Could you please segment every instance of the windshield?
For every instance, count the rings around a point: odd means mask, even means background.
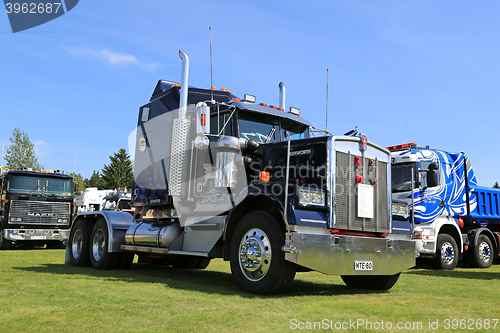
[[[131,200],[129,199],[123,199],[123,198],[119,200],[113,199],[109,199],[105,201],[103,208],[103,210],[115,210],[119,211],[124,210],[128,210],[132,209],[131,206]]]
[[[103,206],[103,210],[115,210],[116,204],[117,201],[108,199],[109,200],[106,200]]]
[[[415,163],[410,163],[408,164],[393,164],[391,169],[392,175],[392,192],[396,192],[411,191],[412,189],[412,179],[411,169],[413,166],[414,174],[414,181],[416,178],[416,172],[417,168]],[[413,188],[415,188],[415,185],[413,185]]]
[[[57,195],[70,196],[72,191],[72,179],[61,179],[41,177],[22,176],[18,175],[14,175],[10,177],[8,184],[8,191],[16,193],[31,194],[50,194]]]
[[[288,139],[297,139],[310,137],[309,136],[308,126],[287,119],[265,114],[263,114],[252,112],[242,112],[240,111],[238,115],[239,134],[241,138],[251,139],[260,143],[266,143],[284,141]]]

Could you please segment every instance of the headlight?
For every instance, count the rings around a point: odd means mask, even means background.
[[[10,220],[10,222],[22,222],[22,218],[20,217],[11,217]]]
[[[57,221],[57,223],[64,224],[65,224],[69,221],[68,220],[67,218],[58,218]]]
[[[408,205],[405,203],[401,203],[392,201],[392,214],[395,215],[404,217],[405,219],[408,218]]]
[[[307,188],[299,188],[298,192],[299,194],[299,204],[303,206],[311,206],[309,205],[325,207],[325,196],[323,191]]]

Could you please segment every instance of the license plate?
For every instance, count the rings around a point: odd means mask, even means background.
[[[373,271],[373,262],[371,261],[354,261],[354,270],[357,271]]]
[[[46,238],[46,236],[31,236],[31,240],[45,240]]]

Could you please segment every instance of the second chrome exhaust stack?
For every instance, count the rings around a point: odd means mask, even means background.
[[[283,109],[284,111],[285,107],[285,84],[282,82],[280,82],[279,85],[280,92],[279,99],[279,107]]]

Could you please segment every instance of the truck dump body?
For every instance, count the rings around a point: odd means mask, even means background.
[[[471,219],[479,224],[484,226],[489,224],[493,224],[497,225],[500,224],[500,191],[497,189],[476,186],[472,187],[470,192],[471,200],[476,202],[476,208],[471,210],[470,215]]]

